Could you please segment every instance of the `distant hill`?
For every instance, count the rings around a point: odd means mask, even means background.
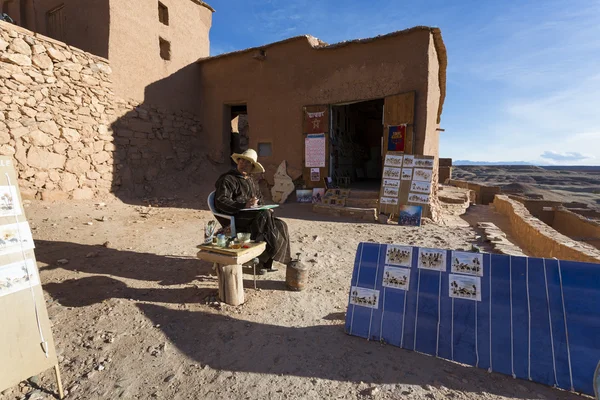
[[[481,161],[459,160],[451,162],[453,165],[458,166],[462,165],[465,166],[474,165],[472,166],[485,165],[522,165],[529,166],[540,165],[544,164],[534,164],[529,162],[521,161],[497,161],[495,162]]]

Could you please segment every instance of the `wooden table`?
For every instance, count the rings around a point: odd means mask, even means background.
[[[265,251],[266,247],[266,242],[247,243],[248,248],[233,249],[220,247],[212,244],[197,246],[201,249],[197,254],[198,259],[214,263],[217,274],[219,286],[219,296],[220,300],[228,304],[236,306],[244,303],[244,297],[242,271],[242,265],[257,257]]]

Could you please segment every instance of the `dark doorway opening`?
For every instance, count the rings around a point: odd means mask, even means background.
[[[230,140],[230,155],[234,153],[241,153],[249,148],[249,133],[248,112],[246,104],[240,104],[236,105],[228,105],[228,113],[227,117],[228,121],[227,129],[229,130]],[[232,165],[234,165],[233,160],[232,161]]]
[[[331,112],[332,125],[331,148],[331,168],[330,173],[339,186],[366,189],[373,189],[378,190],[381,182],[382,168],[383,110],[385,104],[383,99],[373,100],[340,105],[333,105]]]

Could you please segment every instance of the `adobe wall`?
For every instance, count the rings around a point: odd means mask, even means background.
[[[530,214],[523,204],[504,195],[496,195],[493,204],[496,210],[509,218],[513,235],[517,241],[519,245],[535,257],[539,257],[550,258],[555,257],[559,259],[566,260],[600,263],[600,250],[596,249],[589,245],[577,242],[558,232]]]
[[[158,2],[122,0],[110,0],[110,36],[108,54],[114,73],[115,93],[121,97],[158,105],[171,110],[185,109],[189,112],[192,106],[199,105],[201,98],[200,94],[199,67],[195,62],[200,58],[209,56],[209,32],[212,22],[212,10],[191,0],[160,0],[168,8],[169,26],[162,24],[158,18]],[[166,61],[161,58],[159,48],[159,36],[171,43],[171,61]],[[146,86],[171,76],[159,90],[146,92]]]
[[[438,89],[429,86],[430,68],[434,68],[431,51],[432,35],[428,28],[399,35],[379,38],[363,43],[350,42],[327,48],[314,48],[320,44],[315,38],[307,37],[296,38],[264,47],[266,58],[261,61],[259,51],[243,51],[222,57],[214,57],[200,62],[201,69],[203,106],[201,115],[208,144],[217,153],[228,152],[229,142],[225,112],[226,104],[247,104],[250,129],[250,146],[255,149],[259,142],[272,142],[272,156],[259,159],[267,169],[266,178],[270,179],[281,161],[286,160],[288,164],[288,172],[295,178],[300,175],[304,157],[303,126],[303,106],[337,104],[351,101],[375,99],[416,90],[415,118],[414,123],[416,153],[431,152],[437,157],[437,149],[431,142],[425,143],[426,131],[436,125],[428,116],[430,111],[437,117],[436,102],[427,100],[429,91],[436,93]]]
[[[52,10],[59,6],[64,5],[62,12],[64,16],[65,20],[63,27],[64,31],[63,43],[64,42],[88,52],[108,59],[108,47],[110,22],[109,7],[109,0],[85,0],[85,6],[83,6],[81,0],[35,0],[35,20],[33,24],[29,24],[26,28],[46,36],[50,36],[47,24],[47,12]]]
[[[123,100],[113,95],[111,77],[112,71],[107,60],[8,23],[0,22],[0,154],[12,156],[16,159],[20,187],[24,198],[39,198],[47,200],[72,198],[80,199],[97,197],[112,191],[140,196],[155,192],[157,187],[175,188],[156,183],[162,179],[169,184],[176,185],[183,174],[193,175],[197,170],[210,171],[210,166],[201,164],[205,159],[198,133],[201,129],[198,117],[184,112],[171,113],[151,105]],[[180,187],[188,183],[186,175],[184,183],[179,182]]]
[[[559,208],[554,211],[554,215],[552,227],[561,233],[572,238],[585,242],[595,247],[600,249],[600,223],[588,219],[564,208]]]
[[[500,187],[494,186],[488,186],[466,181],[449,179],[448,182],[449,185],[471,190],[475,193],[475,203],[478,204],[487,205],[494,202],[494,197],[501,192]]]

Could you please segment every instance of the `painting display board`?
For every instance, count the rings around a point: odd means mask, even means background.
[[[30,228],[25,216],[18,187],[17,179],[12,157],[1,156],[0,161],[0,333],[0,392],[15,385],[52,367],[58,372],[56,354],[48,316],[33,249],[34,245]]]
[[[384,156],[384,163],[379,205],[379,213],[398,215],[400,225],[420,226],[422,214],[429,215],[430,196],[433,183],[432,179],[434,162],[434,157],[408,154],[395,151],[387,151]],[[392,128],[398,128],[390,126],[390,140],[394,139],[393,134],[397,135],[397,131],[392,132]],[[404,218],[399,218],[401,213]]]
[[[424,248],[401,245],[361,243],[358,247],[352,278],[345,324],[346,333],[353,335],[504,374],[564,389],[593,395],[593,377],[600,355],[600,320],[597,315],[600,308],[600,265],[581,262]]]
[[[335,206],[339,206],[343,207],[346,203],[346,199],[347,199],[350,193],[350,189],[328,189],[325,193],[322,203],[325,204]]]

